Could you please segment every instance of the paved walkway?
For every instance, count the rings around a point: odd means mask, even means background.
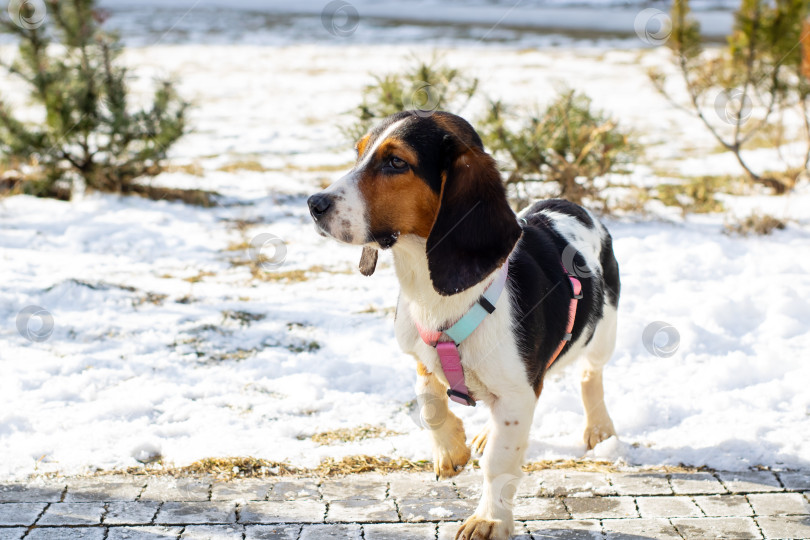
[[[382,476],[369,474],[333,479],[299,478],[250,479],[229,482],[196,478],[175,479],[168,477],[122,476],[38,481],[26,484],[0,483],[0,540],[91,539],[95,540],[142,539],[248,539],[299,540],[334,539],[396,540],[453,539],[458,523],[472,513],[480,486],[480,473],[468,471],[451,481],[436,482],[430,474],[405,473]],[[751,472],[743,473],[600,473],[565,470],[547,470],[529,474],[520,484],[514,509],[520,539],[607,539],[810,538],[810,471],[791,473]]]

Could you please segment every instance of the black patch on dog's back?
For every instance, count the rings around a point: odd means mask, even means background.
[[[568,242],[553,230],[551,219],[539,211],[549,210],[573,216],[589,229],[597,226],[586,211],[577,205],[564,200],[554,199],[534,204],[524,216],[527,222],[522,236],[510,259],[510,265],[508,286],[517,307],[515,331],[517,335],[519,349],[527,369],[529,379],[537,393],[540,388],[547,363],[565,335],[572,292],[570,282],[563,268],[561,256]],[[610,238],[607,234],[600,255],[604,276],[596,274],[591,277],[578,277],[581,284],[583,297],[578,303],[571,341],[560,352],[561,357],[572,343],[584,338],[586,343],[591,339],[595,325],[602,316],[606,293],[612,305],[618,302],[619,286],[618,266],[613,255]],[[574,265],[584,268],[586,263],[578,252],[574,258]]]

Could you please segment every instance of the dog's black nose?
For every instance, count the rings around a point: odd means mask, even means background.
[[[310,210],[312,216],[316,219],[323,216],[332,204],[332,199],[329,195],[315,194],[308,199],[308,203]]]

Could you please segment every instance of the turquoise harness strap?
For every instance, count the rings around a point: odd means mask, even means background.
[[[481,297],[470,309],[466,314],[447,330],[443,332],[448,336],[458,345],[471,335],[486,317],[488,315],[494,311],[497,302],[505,287],[508,273],[509,262],[507,260],[493,282],[487,289]]]

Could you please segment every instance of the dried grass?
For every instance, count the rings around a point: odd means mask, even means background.
[[[731,235],[747,236],[752,235],[769,235],[775,230],[781,230],[786,228],[786,221],[767,214],[761,214],[754,212],[746,217],[724,223],[724,233]]]
[[[311,440],[321,445],[330,445],[338,442],[341,443],[361,441],[366,439],[379,438],[401,435],[400,433],[390,430],[382,426],[377,426],[365,425],[363,426],[348,428],[343,428],[335,430],[318,433],[311,436]]]

